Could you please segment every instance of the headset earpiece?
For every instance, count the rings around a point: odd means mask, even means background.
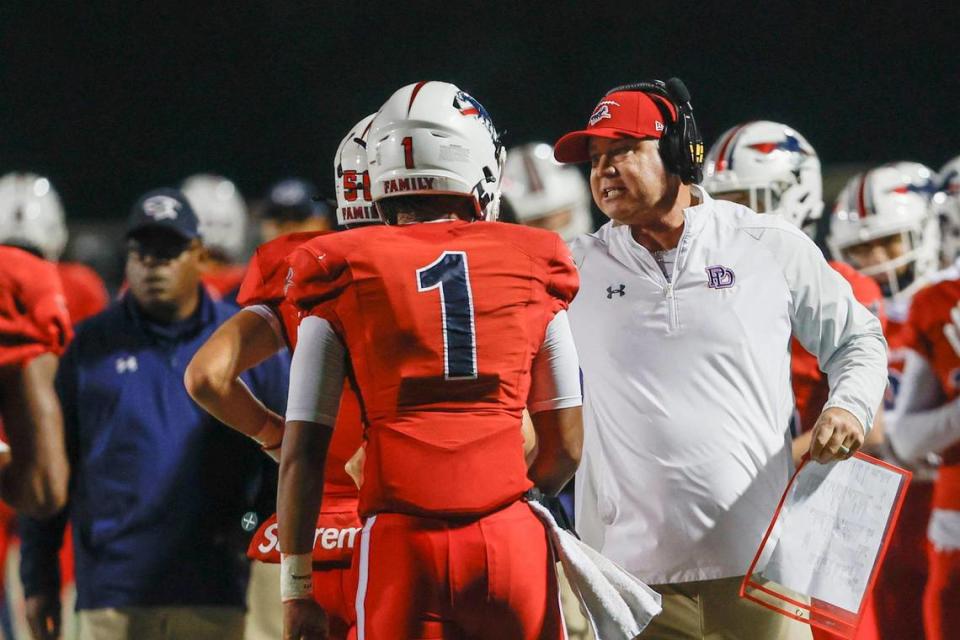
[[[702,168],[704,160],[704,145],[694,118],[689,92],[681,80],[674,77],[665,82],[658,80],[644,81],[622,85],[609,90],[606,95],[617,92],[638,91],[650,95],[664,118],[665,131],[660,139],[660,153],[665,167],[672,173],[679,176],[685,184],[698,183],[702,180]]]

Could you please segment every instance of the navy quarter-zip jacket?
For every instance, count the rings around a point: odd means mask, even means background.
[[[138,606],[244,606],[248,568],[244,553],[247,536],[241,525],[244,512],[252,507],[263,455],[251,440],[217,422],[190,399],[183,385],[184,368],[211,333],[237,310],[232,305],[212,301],[202,288],[198,310],[190,319],[167,326],[149,322],[129,295],[79,326],[58,370],[57,385],[63,408],[71,468],[69,505],[61,517],[42,522],[22,519],[23,535],[21,574],[27,595],[55,589],[59,581],[56,555],[68,515],[72,524],[75,553],[78,609]],[[241,377],[257,396],[278,413],[284,410],[289,370],[287,354],[275,356]]]

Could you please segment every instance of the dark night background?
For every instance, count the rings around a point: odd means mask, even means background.
[[[483,102],[510,144],[556,137],[583,124],[603,90],[622,82],[677,74],[687,82],[707,145],[729,126],[760,117],[789,123],[810,139],[826,165],[915,159],[936,168],[960,152],[960,78],[957,67],[960,2],[934,10],[923,3],[708,3],[685,5],[659,2],[523,3],[389,3],[297,2],[279,1],[231,4],[103,2],[33,3],[5,2],[0,9],[0,170],[31,170],[48,175],[61,193],[71,221],[122,217],[139,193],[199,171],[219,172],[234,179],[247,196],[258,196],[274,180],[294,173],[312,178],[332,195],[331,156],[349,125],[376,109],[397,87],[423,78],[455,82]]]

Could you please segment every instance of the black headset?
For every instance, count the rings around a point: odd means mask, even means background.
[[[653,100],[663,116],[665,128],[659,147],[661,157],[666,169],[681,178],[684,184],[700,183],[702,179],[702,169],[704,161],[704,145],[694,117],[689,92],[683,82],[679,78],[673,77],[664,82],[660,80],[653,80],[622,85],[609,90],[606,95],[618,92],[637,91],[662,98]],[[669,111],[668,104],[674,108],[676,117]]]

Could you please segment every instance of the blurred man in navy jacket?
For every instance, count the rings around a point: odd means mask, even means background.
[[[179,190],[163,189],[145,194],[134,207],[127,234],[127,296],[81,325],[62,362],[57,377],[71,462],[70,498],[66,511],[55,520],[24,522],[22,573],[31,628],[36,638],[55,638],[59,624],[59,582],[57,553],[68,514],[73,526],[80,636],[84,640],[175,638],[230,640],[242,638],[247,566],[244,556],[245,536],[241,522],[251,500],[262,454],[250,440],[218,423],[190,400],[182,382],[185,368],[200,345],[236,309],[212,300],[199,284],[204,253],[194,212]],[[273,358],[244,376],[245,382],[276,412],[284,409],[288,372],[284,360]]]

